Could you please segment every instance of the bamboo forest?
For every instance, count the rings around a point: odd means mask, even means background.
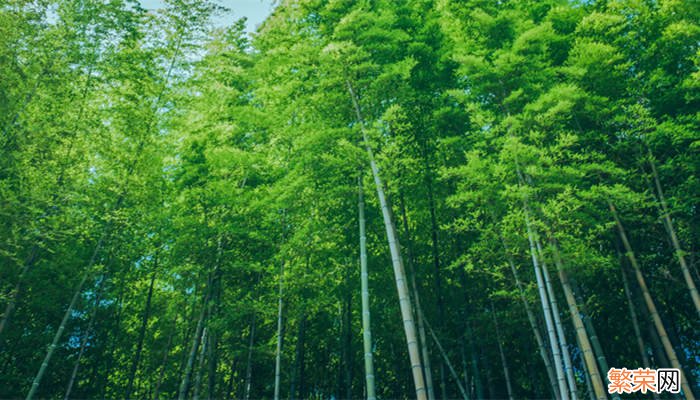
[[[0,399],[368,399],[554,399],[559,400],[686,399],[700,397],[700,4],[697,0],[282,0],[252,5],[270,9],[253,28],[238,9],[246,0],[150,0],[75,0],[0,0]]]

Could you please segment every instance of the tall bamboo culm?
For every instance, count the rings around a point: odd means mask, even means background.
[[[283,299],[283,285],[284,263],[282,262],[280,266],[279,283],[278,306],[277,331],[277,337],[275,369],[274,400],[279,400],[280,396],[281,363],[281,355],[283,340],[282,329],[283,331],[283,308],[284,304]]]
[[[553,251],[554,260],[557,270],[574,326],[588,371],[595,395],[597,399],[607,399],[606,391],[603,385],[603,380],[598,367],[596,361],[589,338],[585,329],[568,277],[564,269],[558,249],[555,243],[551,243],[551,247]]]
[[[700,296],[684,257],[684,252],[681,248],[670,214],[657,171],[651,153],[649,153],[650,158],[649,162],[651,166],[653,176],[656,190],[658,195],[662,216],[673,246],[677,258],[681,267],[682,273],[698,315],[700,316]]]
[[[654,325],[664,348],[664,350],[673,368],[678,368],[681,372],[681,387],[687,400],[695,400],[694,395],[688,383],[679,361],[669,339],[665,328],[647,286],[639,265],[630,244],[625,230],[618,215],[615,207],[611,201],[607,203],[616,223],[620,237],[623,243],[628,258],[633,267],[637,281],[642,292],[643,297],[652,319]]]
[[[542,359],[549,379],[553,397],[559,399],[559,394],[558,387],[555,373],[552,366],[552,362],[549,354],[545,346],[545,343],[538,327],[535,316],[529,303],[525,296],[525,289],[523,284],[519,277],[512,257],[509,252],[509,249],[504,239],[501,236],[501,240],[507,257],[507,261],[509,265],[518,289],[519,295],[527,315],[529,323],[534,334],[539,350]]]
[[[568,386],[566,382],[565,373],[562,364],[561,354],[555,330],[549,301],[546,291],[543,278],[536,251],[534,236],[527,211],[525,209],[525,216],[527,232],[531,257],[535,274],[536,282],[541,304],[545,319],[545,323],[547,331],[556,374],[559,392],[559,398],[565,400],[569,400],[568,391]]]
[[[358,202],[359,224],[360,255],[361,277],[362,324],[366,389],[367,400],[376,400],[374,370],[372,348],[372,340],[370,318],[370,312],[367,253],[366,246],[366,225],[364,209],[364,200],[362,180],[362,175],[358,179]]]
[[[378,168],[366,134],[364,123],[357,98],[351,84],[348,79],[347,87],[361,128],[363,139],[368,156],[383,217],[393,266],[404,330],[406,339],[417,400],[427,400],[427,396],[419,348],[417,340],[416,329],[411,301],[396,231],[391,212],[384,191]]]
[[[572,400],[577,400],[577,389],[573,375],[573,370],[572,363],[564,330],[558,305],[547,266],[544,260],[544,256],[541,244],[539,240],[536,240],[536,245],[541,262],[541,267],[544,278],[548,296],[550,300],[557,335],[564,363],[565,373],[570,394]]]

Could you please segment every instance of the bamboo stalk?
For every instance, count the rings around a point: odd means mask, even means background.
[[[547,350],[542,336],[538,328],[536,319],[528,301],[525,296],[525,289],[523,284],[519,278],[515,264],[509,252],[507,244],[502,236],[501,241],[505,251],[507,260],[516,283],[521,301],[525,309],[528,320],[535,337],[542,360],[543,360],[550,384],[550,388],[554,397],[558,399],[560,395],[558,390],[557,381],[549,354]]]
[[[161,368],[158,377],[155,388],[153,391],[154,393],[153,400],[159,400],[160,388],[161,385],[165,376],[166,368],[168,359],[170,354],[170,350],[172,342],[173,337],[175,334],[175,329],[177,325],[177,317],[173,324],[173,328],[168,337],[167,343],[165,347],[165,350],[161,364]]]
[[[196,374],[195,373],[194,391],[192,399],[195,400],[199,400],[199,394],[201,389],[201,385],[202,377],[205,361],[205,356],[209,343],[210,336],[207,327],[204,327],[201,340],[202,344],[200,348],[199,363]]]
[[[684,256],[684,252],[681,248],[670,214],[660,182],[658,174],[650,152],[650,158],[649,162],[651,166],[654,180],[662,211],[662,215],[669,235],[682,271],[683,276],[689,291],[697,313],[700,317],[700,295],[698,294],[698,290],[693,280]]]
[[[252,362],[253,350],[255,338],[256,322],[255,313],[253,313],[251,317],[249,337],[248,340],[248,349],[246,367],[245,377],[244,396],[244,400],[249,400],[250,396],[252,380]]]
[[[609,365],[596,331],[591,318],[585,311],[585,304],[582,299],[576,285],[575,280],[572,284],[572,288],[577,302],[582,305],[583,310],[582,315],[582,320],[584,324],[584,327],[588,334],[596,360],[601,371],[605,372],[609,371]],[[614,400],[620,400],[620,396],[617,392],[611,395]],[[606,385],[610,383],[606,374],[603,378]]]
[[[437,337],[432,328],[426,318],[425,322],[428,329],[439,350],[453,377],[461,393],[464,400],[468,400],[468,397],[459,377],[452,365],[443,347],[439,341]],[[422,313],[421,309],[418,311]]]
[[[504,374],[508,396],[510,400],[514,399],[509,369],[501,341],[500,331],[496,316],[495,308],[492,300],[491,302],[491,311],[492,317],[494,324],[496,336],[496,340]]]
[[[179,389],[178,400],[186,400],[189,389],[191,377],[197,352],[200,345],[203,333],[206,310],[206,305],[208,298],[206,294],[202,307],[193,338],[191,347]]]
[[[371,329],[368,272],[368,268],[366,242],[366,225],[364,207],[364,199],[362,181],[361,175],[358,179],[358,205],[359,219],[360,241],[361,290],[362,312],[363,343],[364,355],[365,376],[367,400],[376,400],[375,381],[374,372]]]
[[[410,233],[403,195],[401,192],[400,197],[400,206],[406,242],[407,261],[406,265],[408,270],[407,272],[411,283],[410,289],[414,296],[416,308],[416,318],[418,331],[419,345],[421,352],[421,358],[423,362],[423,370],[426,386],[428,400],[433,400],[435,399],[430,356],[427,337],[425,332],[424,321],[418,288],[416,281],[416,274],[413,265],[413,257],[411,249]]]
[[[283,340],[282,332],[283,326],[283,285],[284,263],[281,263],[279,277],[278,311],[277,326],[277,339],[275,365],[274,397],[274,400],[279,400],[280,392],[281,362],[281,355]]]
[[[607,399],[606,392],[603,386],[602,379],[595,359],[590,341],[585,329],[566,273],[563,266],[557,247],[552,243],[554,259],[565,296],[582,351],[594,390],[597,399]]]
[[[634,303],[632,298],[627,275],[624,269],[623,263],[621,261],[620,267],[621,277],[622,275],[623,286],[628,306],[628,310],[630,314],[630,320],[631,320],[637,341],[638,348],[640,352],[644,368],[651,368],[651,365],[642,336],[639,324],[639,322]]]
[[[549,299],[548,299],[541,270],[536,252],[534,236],[530,222],[527,210],[525,210],[525,218],[531,257],[533,265],[539,295],[545,319],[545,323],[549,339],[550,348],[552,353],[558,385],[560,398],[564,400],[569,400],[568,388],[562,364],[561,354],[553,322]]]
[[[48,349],[44,359],[32,383],[30,390],[26,396],[26,400],[32,400],[36,393],[50,361],[74,308],[79,300],[84,285],[87,281],[91,274],[89,270],[94,265],[106,234],[106,230],[98,241],[95,247],[87,268],[87,270],[77,287],[59,326]]]
[[[149,317],[150,317],[150,311],[154,285],[155,281],[157,264],[157,260],[152,273],[145,306],[143,312],[141,325],[140,327],[136,350],[130,370],[129,375],[126,392],[125,393],[125,399],[130,399],[136,374],[139,364]]]
[[[672,346],[665,328],[647,286],[639,265],[629,242],[627,235],[619,217],[616,209],[612,202],[608,201],[608,205],[616,223],[620,237],[623,243],[628,258],[633,267],[637,281],[657,332],[672,367],[680,370],[681,376],[681,386],[684,394],[687,400],[694,400],[694,395],[688,383],[675,351]]]
[[[540,241],[536,239],[536,245],[541,261],[541,266],[543,273],[548,296],[550,300],[558,340],[563,358],[566,378],[568,387],[572,400],[577,400],[577,389],[573,375],[573,371],[571,359],[565,334],[557,302],[546,263],[544,261],[544,256]]]
[[[100,283],[93,307],[92,307],[90,319],[86,330],[81,341],[80,349],[74,365],[64,397],[64,400],[69,400],[80,366],[81,360],[87,346],[88,339],[94,323],[98,307],[101,299],[102,289],[102,282],[104,282],[104,276]]]
[[[381,208],[388,241],[398,294],[400,307],[407,344],[412,373],[417,400],[427,400],[427,396],[416,332],[416,328],[413,313],[412,306],[401,255],[400,247],[397,237],[391,211],[386,198],[378,167],[374,158],[373,152],[369,144],[364,125],[364,121],[361,114],[358,101],[351,84],[348,79],[347,86],[355,110],[357,119],[360,124],[363,138],[368,156]]]

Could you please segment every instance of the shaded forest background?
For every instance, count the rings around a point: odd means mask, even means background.
[[[148,13],[134,0],[0,0],[0,398],[375,398],[489,398],[607,398],[607,368],[674,367],[683,369],[683,399],[700,395],[700,274],[700,2],[677,0],[521,1],[445,0],[283,0],[253,36],[244,34],[244,20],[215,30],[210,21],[222,8],[205,0],[168,0],[165,9]]]

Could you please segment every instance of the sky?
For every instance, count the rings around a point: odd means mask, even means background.
[[[231,11],[215,18],[215,24],[218,26],[230,25],[235,19],[242,17],[247,17],[247,32],[253,32],[258,25],[271,13],[273,0],[216,0],[215,2],[220,5],[230,9]],[[150,9],[155,9],[163,7],[163,0],[140,0],[143,8]]]

